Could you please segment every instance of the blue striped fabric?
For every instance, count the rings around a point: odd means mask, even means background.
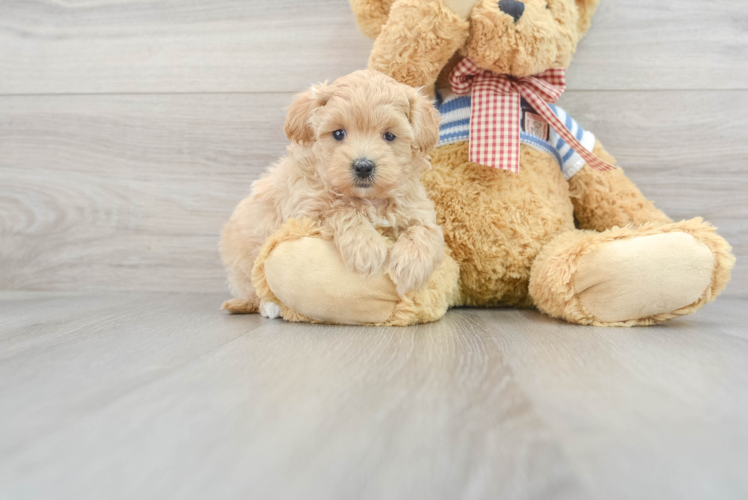
[[[441,117],[439,146],[454,143],[460,141],[469,140],[471,97],[467,96],[458,96],[450,95],[439,102],[438,107]],[[550,154],[556,159],[560,166],[564,176],[568,180],[584,166],[584,160],[574,151],[551,128],[549,141],[545,140],[523,131],[520,134],[520,142],[540,151]],[[592,151],[595,144],[595,136],[590,132],[585,130],[569,115],[560,107],[550,104],[552,110],[587,150]]]
[[[469,135],[470,113],[471,100],[470,96],[462,96],[460,97],[452,96],[439,105],[440,121],[440,140],[438,145],[448,144],[463,140],[469,140]]]

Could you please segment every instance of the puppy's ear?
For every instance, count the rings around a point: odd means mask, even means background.
[[[315,136],[314,132],[309,122],[315,110],[325,105],[331,96],[330,89],[326,82],[316,85],[307,91],[297,95],[292,103],[287,109],[287,115],[284,126],[284,131],[289,140],[305,145],[314,142]]]
[[[431,152],[437,144],[439,139],[439,128],[440,120],[439,115],[432,101],[421,93],[420,89],[415,89],[409,88],[408,95],[410,106],[409,120],[415,133],[415,145],[418,151],[423,154],[427,154]]]

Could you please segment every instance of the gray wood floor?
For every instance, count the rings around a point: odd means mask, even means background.
[[[154,498],[455,499],[521,498],[610,499],[745,499],[748,495],[748,300],[730,296],[693,315],[656,328],[602,329],[571,326],[531,311],[457,309],[437,323],[399,329],[295,325],[253,316],[229,316],[216,311],[223,294],[74,294],[10,292],[0,295],[0,484],[0,499]]]
[[[603,141],[646,195],[675,219],[704,216],[733,244],[739,262],[725,296],[695,315],[656,327],[623,330],[586,328],[559,323],[532,311],[458,309],[437,323],[402,329],[294,325],[253,316],[229,316],[217,310],[227,288],[216,249],[219,230],[252,181],[284,152],[283,118],[294,92],[365,66],[372,42],[358,33],[346,0],[0,0],[0,499],[236,498],[375,499],[741,499],[748,498],[748,117],[748,2],[741,0],[603,0],[591,30],[578,49],[561,105]]]

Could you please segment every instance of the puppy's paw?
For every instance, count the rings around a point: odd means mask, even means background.
[[[260,301],[259,311],[262,316],[269,319],[275,319],[280,317],[280,307],[276,303],[272,302]]]
[[[220,308],[226,310],[232,314],[251,314],[259,312],[260,301],[258,297],[255,295],[249,298],[233,298],[224,302]]]
[[[375,275],[382,267],[387,257],[387,245],[385,239],[375,231],[357,234],[355,239],[351,239],[348,244],[342,245],[338,245],[344,261],[347,267],[352,270],[367,275]]]
[[[401,239],[391,248],[387,269],[387,273],[395,284],[399,295],[405,295],[408,291],[420,289],[427,283],[440,260],[437,256],[433,255],[417,242],[407,239]]]

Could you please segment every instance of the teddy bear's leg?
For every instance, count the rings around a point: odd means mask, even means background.
[[[252,280],[266,312],[269,304],[276,304],[280,316],[287,320],[342,324],[368,324],[400,326],[437,320],[443,316],[449,306],[457,303],[459,267],[451,257],[447,257],[434,272],[425,287],[399,297],[394,283],[382,272],[370,277],[348,270],[335,246],[311,220],[288,220],[282,228],[267,240],[255,262]]]
[[[575,323],[600,326],[630,326],[655,324],[674,317],[692,313],[715,298],[726,285],[735,260],[728,243],[715,233],[715,228],[698,218],[667,225],[647,224],[637,227],[614,228],[603,232],[577,230],[560,235],[543,248],[534,263],[531,272],[529,291],[537,307],[548,314]]]

